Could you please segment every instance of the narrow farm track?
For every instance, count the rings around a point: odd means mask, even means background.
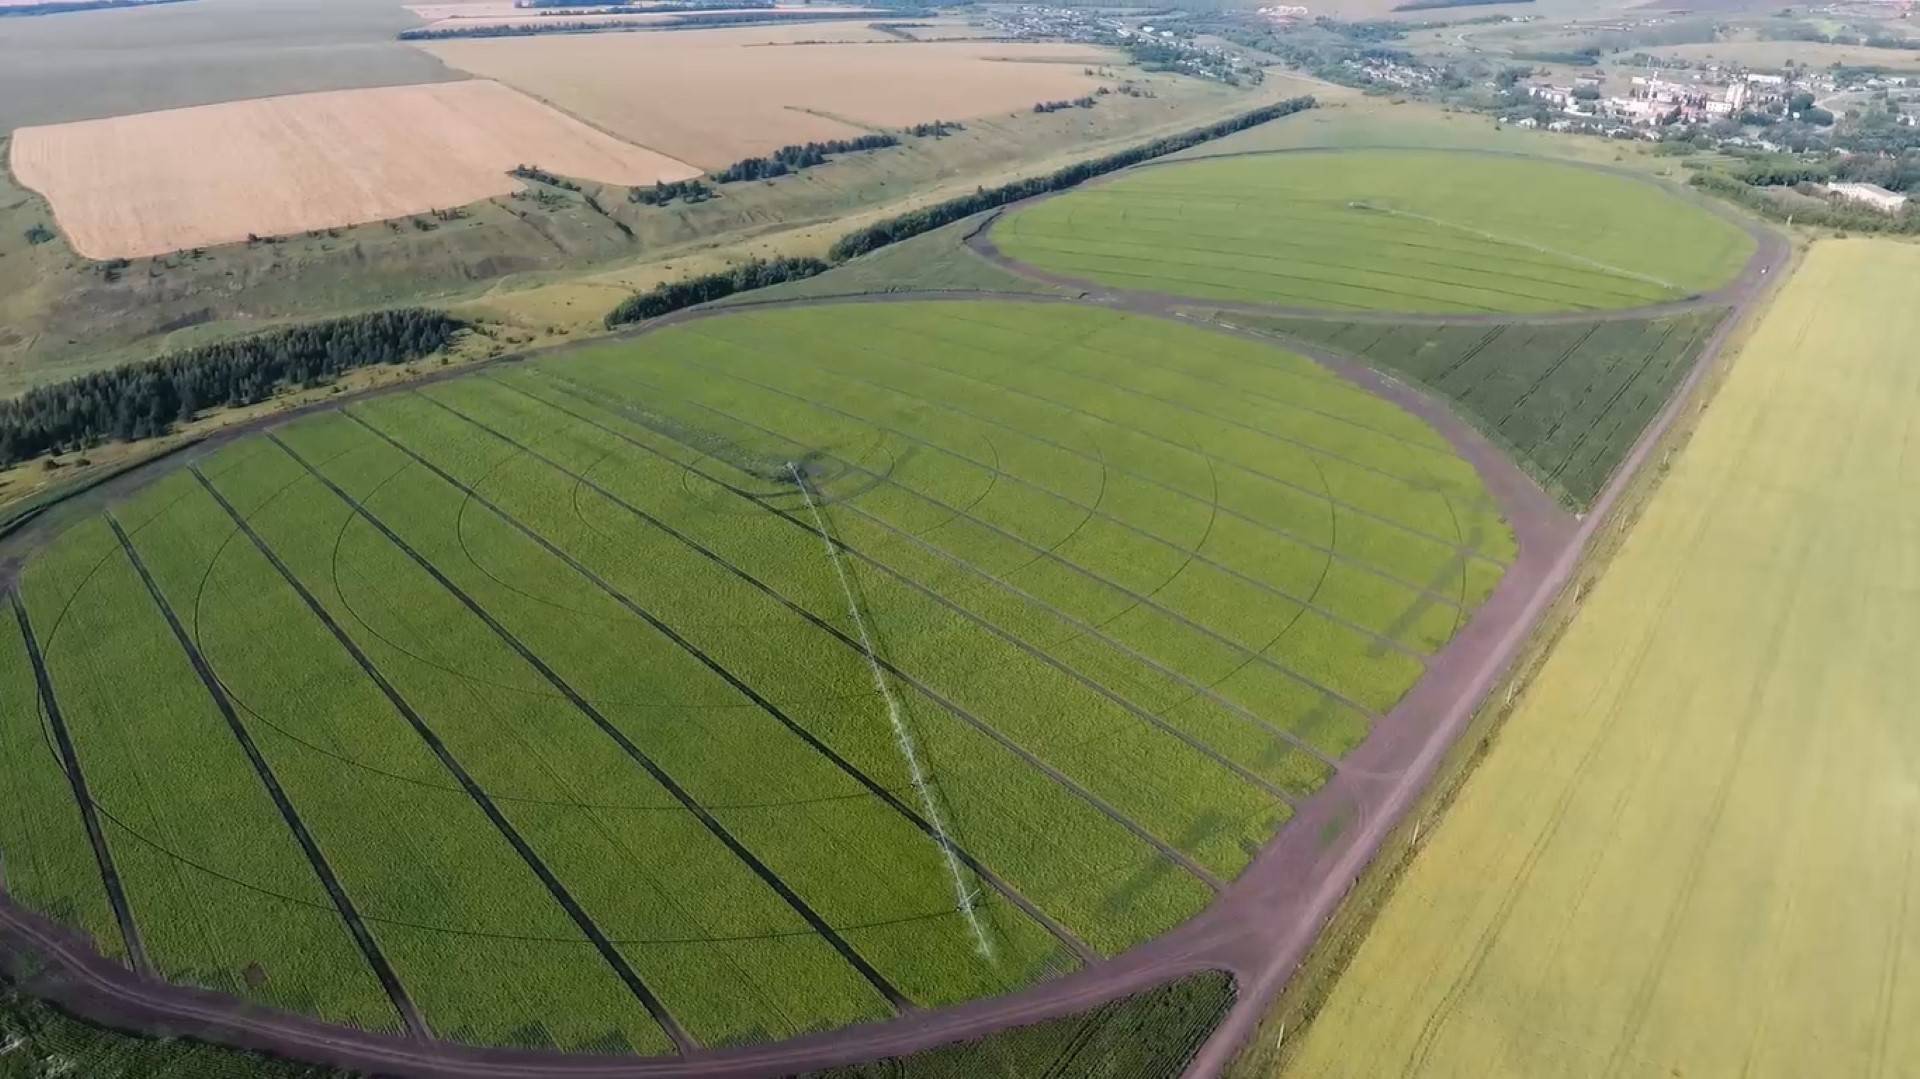
[[[143,1029],[200,1037],[363,1070],[437,1076],[762,1076],[896,1055],[1087,1009],[1189,973],[1219,968],[1235,974],[1239,1002],[1194,1061],[1192,1075],[1217,1075],[1248,1035],[1350,885],[1427,782],[1443,755],[1526,641],[1536,620],[1571,579],[1585,547],[1742,319],[1788,263],[1785,238],[1728,213],[1758,241],[1755,253],[1739,279],[1709,295],[1639,309],[1556,315],[1404,315],[1222,304],[1157,293],[1128,293],[1065,280],[1051,282],[1089,291],[1076,298],[1019,298],[1019,302],[1080,304],[1185,321],[1196,310],[1425,325],[1590,323],[1732,306],[1685,378],[1582,520],[1571,519],[1506,456],[1436,400],[1333,349],[1215,324],[1215,331],[1284,346],[1425,421],[1474,469],[1515,532],[1519,552],[1495,590],[1448,643],[1429,659],[1425,676],[1375,724],[1365,742],[1343,757],[1326,785],[1298,803],[1293,819],[1235,880],[1223,883],[1161,840],[1151,840],[1163,855],[1219,892],[1205,911],[1151,941],[1018,992],[769,1044],[720,1049],[698,1048],[635,978],[629,983],[683,1053],[675,1058],[644,1058],[475,1048],[361,1031],[245,1004],[220,994],[159,983],[99,955],[81,936],[0,896],[0,943],[47,961],[31,988],[88,1016]],[[228,430],[188,453],[113,480],[82,498],[102,505],[227,443],[306,415],[472,375],[467,367],[398,387],[351,395]],[[859,644],[787,597],[589,478],[494,430],[503,440],[653,528],[662,530],[850,648]],[[846,299],[781,301],[747,306],[747,311],[873,303],[1007,300],[994,293],[902,293]],[[688,311],[645,325],[628,337],[731,315],[731,309]],[[0,557],[28,551],[53,525],[37,522],[0,544]],[[1024,276],[1048,279],[999,256],[984,228],[968,240],[974,251]],[[1052,777],[1148,839],[1152,835],[1056,771]],[[870,778],[862,785],[910,820],[914,811]],[[970,859],[969,868],[1018,907],[1021,899]],[[613,961],[613,946],[586,921],[585,934]],[[1087,949],[1054,924],[1054,935],[1086,959]],[[274,557],[240,515],[225,507],[271,561]],[[399,709],[408,710],[386,680],[369,671]],[[900,683],[931,693],[907,671],[894,669]],[[487,366],[502,371],[524,357],[506,357]],[[329,626],[351,653],[358,651],[340,628]],[[136,957],[139,951],[130,921],[123,924]],[[323,622],[325,611],[294,582]],[[965,721],[985,724],[942,701]]]

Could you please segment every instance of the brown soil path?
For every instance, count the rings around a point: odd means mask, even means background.
[[[143,1031],[192,1036],[365,1071],[422,1076],[729,1077],[768,1076],[898,1055],[1081,1011],[1193,972],[1221,968],[1236,976],[1239,1001],[1194,1060],[1190,1075],[1215,1076],[1228,1064],[1387,835],[1428,783],[1441,759],[1523,647],[1538,619],[1569,582],[1591,537],[1709,369],[1734,328],[1786,265],[1791,249],[1782,235],[1716,207],[1756,237],[1758,247],[1740,279],[1714,293],[1683,302],[1680,311],[1730,305],[1736,311],[1715,332],[1685,380],[1582,520],[1571,518],[1500,451],[1440,402],[1347,356],[1289,341],[1286,346],[1429,422],[1476,469],[1515,531],[1519,554],[1493,594],[1430,663],[1427,674],[1374,728],[1326,786],[1301,803],[1291,823],[1205,911],[1163,936],[1063,977],[1009,995],[765,1045],[692,1052],[673,1058],[636,1058],[466,1047],[364,1032],[258,1007],[223,995],[146,980],[97,953],[85,938],[0,896],[0,953],[28,972],[26,988],[97,1021]],[[1187,308],[1228,309],[1186,297],[1129,293],[1072,283],[1090,294],[1076,298],[1010,296],[996,293],[893,294],[747,305],[748,309],[879,302],[1008,302],[1089,303],[1160,317],[1187,319]],[[406,384],[347,395],[235,427],[149,468],[136,469],[79,496],[77,508],[106,504],[236,438],[374,395],[472,374],[470,365]],[[0,566],[18,560],[69,514],[48,514],[0,541]],[[686,311],[639,327],[628,338],[740,309]],[[1451,316],[1433,322],[1552,322],[1563,316]],[[1659,309],[1580,314],[1578,320],[1652,317]],[[982,229],[973,238],[978,252],[998,259]],[[605,343],[603,339],[550,349],[548,356]],[[1273,337],[1215,325],[1214,330],[1272,342]],[[1382,319],[1425,323],[1426,318],[1381,314]],[[1002,264],[1029,277],[1035,272],[1000,258]],[[1354,317],[1320,311],[1300,317]],[[1259,308],[1260,313],[1292,315],[1287,309]]]

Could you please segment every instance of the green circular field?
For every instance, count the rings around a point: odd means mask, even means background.
[[[996,224],[990,236],[1005,255],[1038,268],[1116,287],[1233,301],[1322,309],[1481,313],[1517,313],[1630,308],[1676,300],[1726,285],[1741,271],[1755,244],[1738,226],[1633,177],[1539,159],[1431,151],[1368,150],[1257,155],[1152,167],[1022,209]]]
[[[730,315],[352,403],[217,448],[67,527],[24,567],[0,645],[0,847],[12,896],[90,934],[102,952],[155,976],[378,1031],[417,1022],[449,1041],[659,1054],[784,1037],[1007,991],[1126,950],[1198,914],[1366,737],[1503,576],[1516,541],[1474,470],[1425,422],[1286,351],[1166,320],[1056,303],[836,305]]]

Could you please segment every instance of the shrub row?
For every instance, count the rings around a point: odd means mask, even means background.
[[[711,175],[716,182],[725,183],[772,178],[825,163],[830,155],[885,148],[899,145],[899,140],[891,134],[871,134],[850,139],[832,140],[784,146],[769,155],[743,159]]]
[[[755,260],[730,270],[667,283],[629,297],[604,317],[607,328],[661,316],[688,307],[720,299],[733,294],[813,276],[830,268],[826,262],[812,258],[779,258],[772,260]]]

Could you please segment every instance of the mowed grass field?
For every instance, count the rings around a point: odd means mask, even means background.
[[[1499,580],[1514,540],[1471,469],[1424,423],[1285,352],[1174,323],[1060,304],[865,304],[737,314],[350,405],[223,448],[57,537],[27,564],[0,650],[0,848],[13,894],[92,933],[103,949],[168,977],[370,1028],[395,1029],[408,1002],[439,1037],[649,1053],[764,1039],[1002,991],[1137,944],[1198,912],[1364,737]],[[108,894],[89,834],[98,834],[124,895]],[[90,792],[81,812],[64,761]]]
[[[1737,226],[1640,179],[1548,160],[1436,151],[1355,150],[1210,159],[1134,170],[1122,178],[1026,206],[998,222],[990,235],[1006,255],[1045,270],[1118,287],[1232,301],[1327,309],[1481,313],[1530,313],[1638,307],[1703,293],[1732,281],[1753,251],[1753,241]]]
[[[1456,404],[1462,414],[1509,452],[1540,484],[1578,510],[1596,497],[1644,429],[1667,400],[1727,312],[1715,309],[1657,319],[1541,324],[1509,323],[1432,326],[1233,315],[1231,322],[1323,343],[1412,379]]]
[[[1402,880],[1284,1071],[1295,1076],[1906,1075],[1920,1057],[1920,935],[1913,931],[1920,866],[1920,729],[1914,726],[1916,591],[1913,423],[1920,385],[1911,350],[1920,314],[1905,298],[1920,267],[1920,249],[1894,242],[1854,240],[1818,243],[1762,320],[1631,536]]]

